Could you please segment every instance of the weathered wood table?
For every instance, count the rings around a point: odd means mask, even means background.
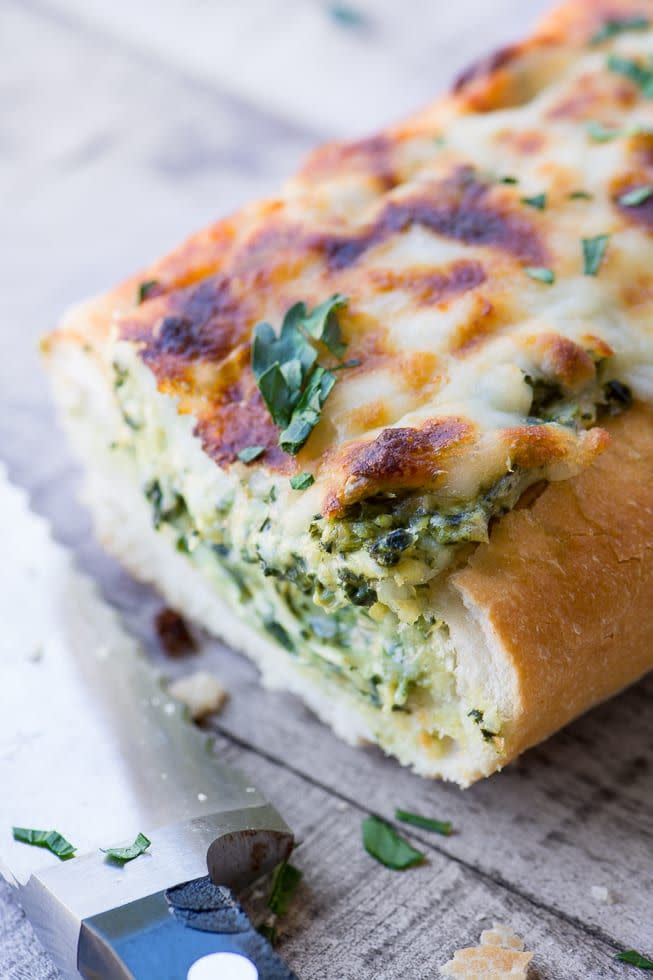
[[[15,481],[28,487],[34,508],[51,519],[58,537],[70,546],[158,659],[151,621],[161,602],[100,553],[75,495],[78,474],[54,421],[35,341],[68,303],[111,284],[203,224],[251,196],[271,190],[316,140],[367,130],[429,99],[469,57],[520,34],[544,5],[541,0],[369,1],[352,12],[317,0],[254,0],[213,4],[176,0],[106,4],[105,0],[4,0],[0,6],[0,168],[3,208],[0,453]],[[209,664],[232,692],[215,728],[223,757],[247,772],[284,813],[302,843],[295,857],[305,874],[298,898],[282,932],[281,951],[302,979],[431,978],[457,947],[472,944],[491,920],[508,920],[536,954],[534,975],[550,980],[636,976],[638,971],[614,962],[614,952],[626,946],[653,952],[653,682],[651,678],[585,717],[496,777],[467,791],[423,781],[373,750],[355,750],[340,743],[292,697],[264,692],[250,663],[216,643],[205,640],[200,656],[166,668],[169,674]],[[428,864],[404,873],[389,872],[368,857],[361,846],[360,819],[372,810],[390,817],[397,806],[454,821],[457,833],[449,838],[410,834],[428,854]],[[0,888],[0,978],[44,980],[58,976],[4,884]],[[598,902],[592,886],[608,887],[615,903]]]

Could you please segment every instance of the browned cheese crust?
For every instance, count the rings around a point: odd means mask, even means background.
[[[467,419],[438,418],[439,432],[465,425],[466,437],[444,440],[433,480],[409,458],[380,467],[384,427],[399,425],[406,414],[423,413],[453,376],[482,356],[485,344],[512,333],[518,356],[576,389],[595,371],[587,350],[611,353],[610,346],[588,328],[570,339],[538,323],[530,337],[521,327],[544,297],[542,286],[527,286],[524,268],[556,266],[558,275],[577,272],[579,240],[571,231],[580,218],[570,197],[578,175],[555,161],[548,168],[553,189],[546,213],[524,206],[520,191],[485,173],[462,147],[445,146],[440,159],[433,147],[452,121],[526,103],[582,51],[606,18],[649,9],[641,0],[577,0],[552,14],[533,37],[479,62],[462,74],[449,96],[398,125],[360,141],[329,144],[315,151],[282,195],[250,205],[189,239],[183,246],[83,311],[101,337],[117,319],[118,335],[135,343],[162,390],[177,397],[180,412],[193,414],[205,451],[221,466],[231,466],[242,449],[254,442],[267,450],[252,466],[282,473],[310,470],[324,490],[322,512],[333,517],[362,493],[348,493],[349,484],[374,490],[367,463],[374,456],[379,489],[442,485],[452,461],[462,466],[490,447]],[[341,319],[348,352],[361,366],[339,377],[338,396],[325,408],[323,425],[294,461],[278,449],[276,429],[256,387],[249,364],[251,329],[264,318],[277,325],[292,302],[317,303],[336,291],[350,299]],[[567,462],[571,468],[588,464],[606,445],[599,432],[574,436],[523,426],[497,432],[488,421],[488,436],[497,459],[506,451],[524,468]],[[547,118],[580,127],[600,113],[623,110],[636,100],[636,90],[629,80],[603,73],[570,85],[570,94],[548,111]],[[551,151],[553,142],[540,117],[496,135],[514,166],[528,166]],[[653,174],[653,151],[632,139],[631,169],[614,177],[615,196]],[[404,343],[401,331],[387,329],[393,319],[430,314],[449,318],[435,328],[438,335]],[[409,231],[463,250],[461,256],[420,261],[418,247],[396,262]],[[611,221],[614,229],[653,222],[653,203],[637,210],[614,207]],[[383,378],[379,400],[350,405],[348,394],[371,374]],[[653,304],[650,285],[632,282],[625,305]],[[138,283],[154,280],[146,301],[133,308]],[[406,440],[407,452],[425,438],[419,422]],[[556,223],[569,231],[569,248],[561,247]],[[337,403],[349,409],[335,418]],[[74,320],[62,333],[74,332]]]

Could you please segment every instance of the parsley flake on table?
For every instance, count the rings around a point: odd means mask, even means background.
[[[641,15],[634,15],[621,18],[613,17],[608,18],[590,40],[591,44],[596,45],[629,31],[639,31],[646,30],[649,26],[649,19]]]
[[[642,185],[623,194],[618,199],[620,204],[627,207],[637,207],[649,199],[653,194],[653,186],[649,185]]]
[[[593,195],[587,191],[580,189],[573,191],[569,193],[568,197],[572,200],[592,200]]]
[[[539,210],[545,210],[547,203],[547,197],[546,193],[541,193],[537,195],[529,197],[521,197],[521,203]]]
[[[453,832],[453,827],[450,821],[443,821],[422,816],[405,810],[397,809],[395,812],[395,818],[405,823],[446,836],[450,836]]]
[[[363,821],[362,825],[363,843],[366,851],[374,858],[386,867],[393,870],[403,870],[421,864],[425,858],[424,854],[412,846],[408,841],[401,837],[393,827],[382,819],[376,816],[368,816]]]
[[[524,268],[525,273],[531,278],[546,284],[553,284],[555,281],[555,273],[551,269],[544,267],[529,267]]]
[[[310,473],[304,472],[290,477],[290,484],[293,490],[304,490],[312,486],[315,481],[314,476]]]
[[[284,451],[296,456],[319,421],[324,404],[336,381],[334,373],[318,363],[318,344],[339,360],[347,347],[342,338],[336,312],[347,304],[347,298],[336,293],[309,313],[303,301],[295,304],[286,312],[279,336],[267,322],[258,323],[254,330],[252,349],[252,368],[258,387],[273,420],[282,430],[278,443]]]
[[[274,874],[271,893],[267,903],[270,910],[277,916],[282,916],[286,914],[291,900],[303,876],[301,871],[291,864],[285,862],[277,866]]]
[[[606,234],[602,234],[589,238],[582,238],[582,248],[584,264],[584,274],[591,276],[597,275],[602,262],[609,242],[610,236]]]
[[[237,455],[239,460],[246,464],[250,463],[260,457],[265,451],[265,447],[256,445],[258,446],[248,446],[239,451]]]
[[[68,841],[59,833],[53,830],[49,831],[26,828],[13,827],[12,831],[14,840],[31,845],[45,848],[62,860],[66,860],[73,857],[77,848]]]
[[[343,27],[356,28],[360,28],[365,26],[367,22],[365,14],[356,8],[348,4],[342,3],[330,3],[327,8],[328,13],[332,20]]]
[[[100,850],[113,860],[123,864],[128,862],[143,854],[149,847],[151,842],[144,834],[139,833],[132,844],[124,847],[117,847],[101,848]]]
[[[645,970],[653,970],[653,961],[634,950],[626,950],[615,955],[615,959],[619,961],[639,968]]]

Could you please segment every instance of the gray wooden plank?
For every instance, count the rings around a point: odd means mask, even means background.
[[[216,747],[222,761],[242,769],[276,805],[282,808],[301,842],[292,861],[303,870],[304,878],[288,916],[281,925],[280,952],[303,980],[393,980],[399,976],[414,980],[438,976],[438,966],[447,961],[458,947],[477,944],[481,929],[497,921],[508,921],[536,954],[535,964],[540,976],[549,980],[592,977],[596,980],[615,976],[614,946],[595,939],[489,879],[442,855],[428,840],[422,841],[427,863],[405,872],[394,872],[379,866],[362,848],[360,822],[367,811],[352,804],[344,808],[329,793],[284,767],[220,738]],[[22,945],[20,967],[24,977],[52,978],[54,974],[42,971],[46,962],[38,945],[29,950]],[[18,927],[27,937],[29,928],[14,908],[3,903],[0,889],[0,931]],[[0,942],[0,975],[15,980],[22,974],[14,971]],[[152,849],[156,849],[156,835],[152,834]]]
[[[219,721],[220,729],[307,775],[344,798],[358,801],[390,817],[396,806],[444,819],[451,819],[460,833],[438,844],[443,851],[576,922],[628,945],[653,947],[651,850],[653,844],[652,777],[653,733],[649,707],[653,693],[653,681],[650,677],[632,690],[602,706],[529,753],[504,772],[462,793],[455,787],[426,781],[399,767],[375,749],[354,749],[341,743],[291,697],[260,690],[255,671],[239,657],[210,644],[205,659],[236,693]],[[592,886],[606,886],[615,897],[616,906],[599,903],[592,896]]]
[[[487,3],[470,0],[424,2],[420,0],[346,0],[345,4],[326,0],[254,0],[208,4],[195,0],[163,0],[157,3],[106,3],[102,0],[38,0],[42,8],[65,14],[94,29],[111,33],[144,52],[154,53],[191,74],[245,96],[254,103],[312,129],[336,135],[356,136],[402,117],[444,90],[454,76],[471,60],[515,40],[531,30],[541,12],[551,5],[550,0],[493,0]],[[351,18],[333,16],[333,7],[344,7],[353,14]]]

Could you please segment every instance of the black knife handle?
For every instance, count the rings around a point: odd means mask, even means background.
[[[227,888],[215,885],[207,877],[183,884],[86,919],[82,923],[78,952],[78,971],[87,980],[186,980],[190,967],[203,957],[218,953],[234,953],[242,955],[257,967],[258,980],[297,980],[296,975],[286,966],[267,940],[255,930],[245,913]],[[220,973],[216,970],[216,980],[220,980]]]

